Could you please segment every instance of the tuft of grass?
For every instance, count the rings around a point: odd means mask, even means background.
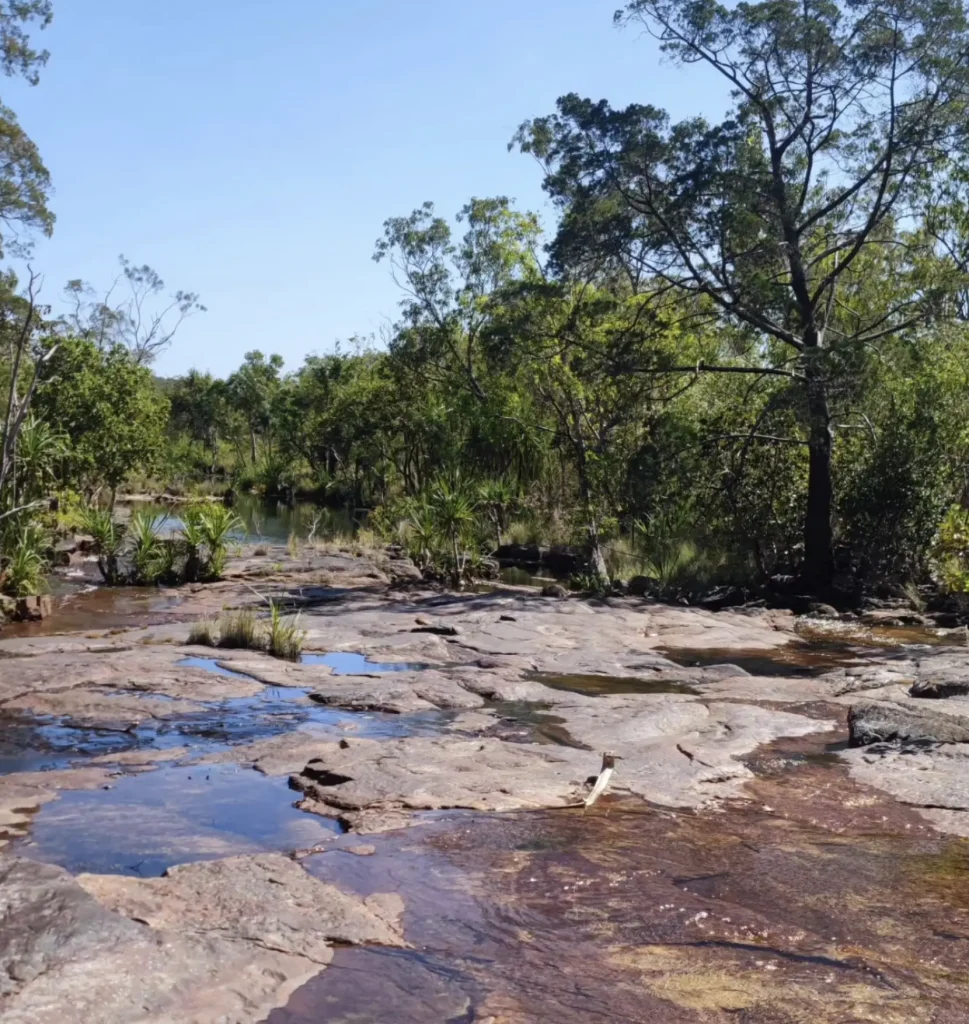
[[[216,647],[215,630],[213,623],[206,621],[200,621],[192,624],[187,643],[192,646]]]
[[[262,646],[261,639],[258,634],[255,614],[250,610],[243,610],[236,613],[223,616],[220,621],[218,647],[233,649],[260,650]]]
[[[270,619],[265,640],[266,650],[271,656],[285,660],[295,661],[299,660],[307,633],[298,628],[299,620],[299,614],[292,618],[287,620],[283,618],[280,606],[276,602],[270,601]]]
[[[300,549],[299,540],[295,532],[291,532],[289,535],[287,545],[287,551],[291,558],[295,559],[299,557]]]

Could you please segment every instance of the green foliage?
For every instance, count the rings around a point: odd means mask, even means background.
[[[19,597],[34,595],[42,592],[48,567],[44,553],[45,536],[37,523],[29,522],[8,526],[0,537],[0,592]]]
[[[270,601],[270,619],[266,635],[266,651],[274,657],[291,661],[298,661],[301,654],[306,634],[298,628],[299,620],[298,614],[290,620],[284,620],[280,606],[276,602]]]
[[[255,615],[251,610],[245,609],[234,613],[226,614],[220,619],[218,647],[231,649],[262,650],[262,640],[259,634]]]
[[[954,504],[948,511],[938,530],[931,557],[935,577],[946,593],[953,594],[969,594],[969,509]]]
[[[169,405],[156,386],[150,370],[138,363],[125,347],[117,346],[101,351],[93,340],[69,339],[61,340],[44,364],[35,402],[37,414],[55,430],[70,435],[71,445],[62,467],[68,480],[91,492],[105,485],[113,494],[134,470],[150,470],[163,453]]]
[[[168,516],[158,516],[149,511],[140,510],[132,513],[127,529],[130,548],[129,555],[132,565],[131,580],[141,585],[151,585],[159,581],[168,566],[167,547],[159,535]]]
[[[202,576],[207,579],[218,579],[223,575],[228,555],[228,544],[231,533],[242,529],[242,522],[232,510],[222,504],[210,503],[201,508],[199,526],[203,540],[208,552],[208,557],[202,568]]]
[[[85,509],[79,517],[81,529],[93,538],[93,549],[98,561],[99,570],[105,582],[110,585],[116,585],[123,582],[119,560],[125,537],[125,528],[115,520],[111,510],[92,506]]]

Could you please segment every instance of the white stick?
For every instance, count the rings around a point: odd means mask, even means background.
[[[593,789],[585,801],[585,808],[591,807],[598,799],[606,789],[610,781],[615,769],[615,756],[609,753],[604,753],[602,767],[600,773]]]

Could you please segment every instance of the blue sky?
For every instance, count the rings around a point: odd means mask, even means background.
[[[712,96],[707,75],[662,64],[654,41],[611,24],[617,0],[296,0],[278,7],[261,0],[55,0],[55,22],[40,39],[53,55],[38,88],[7,82],[3,96],[39,146],[54,179],[55,235],[38,245],[35,263],[45,276],[44,300],[55,303],[66,280],[80,277],[103,289],[116,275],[118,254],[155,266],[170,287],[198,291],[210,311],[188,322],[155,368],[167,376],[195,367],[221,374],[231,372],[250,348],[280,353],[292,369],[309,353],[328,351],[337,339],[374,332],[395,315],[398,296],[385,266],[370,261],[383,221],[431,199],[449,217],[470,197],[505,194],[551,219],[534,162],[505,148],[521,120],[552,111],[556,97],[569,90],[618,103],[639,101],[667,107],[676,118],[702,112]]]

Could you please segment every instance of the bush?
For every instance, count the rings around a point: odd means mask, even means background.
[[[183,512],[180,537],[162,537],[161,532],[168,517],[167,513],[160,515],[150,510],[136,510],[126,526],[116,521],[109,510],[91,507],[84,510],[80,517],[81,527],[93,537],[100,573],[108,585],[144,585],[217,580],[223,575],[228,555],[228,541],[233,531],[241,528],[241,521],[231,510],[220,504],[210,503],[200,506],[191,506]]]
[[[939,528],[931,555],[933,574],[942,589],[949,594],[969,594],[969,510],[957,505],[951,507]]]
[[[16,597],[23,597],[38,594],[44,587],[48,565],[44,553],[44,534],[37,523],[28,522],[7,528],[0,540],[0,592]]]

